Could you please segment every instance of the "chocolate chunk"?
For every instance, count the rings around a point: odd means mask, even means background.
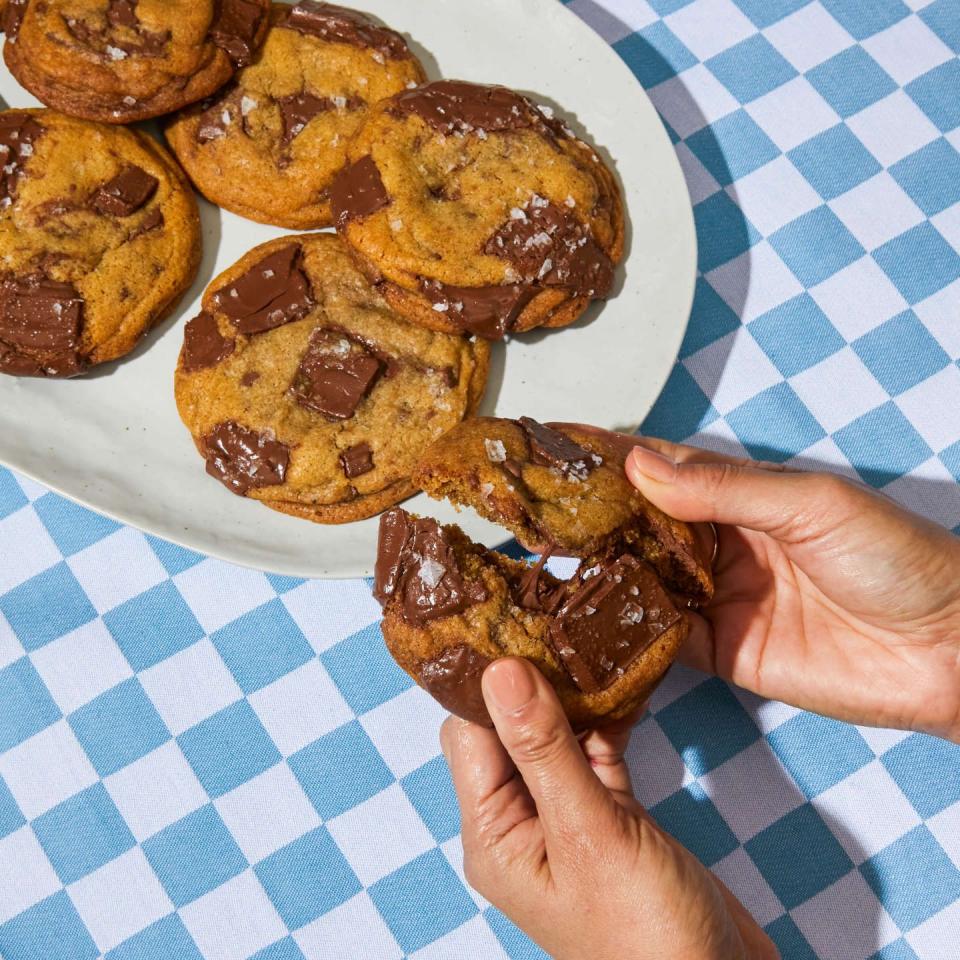
[[[383,366],[380,360],[358,344],[345,339],[334,331],[319,328],[314,331],[290,388],[290,393],[300,405],[334,419],[343,420],[352,417],[362,399],[368,394],[383,371]]]
[[[0,210],[10,206],[15,195],[18,183],[23,174],[22,163],[34,154],[34,144],[45,130],[29,113],[10,113],[0,113]]]
[[[605,297],[612,286],[614,273],[612,261],[595,241],[588,225],[580,222],[569,210],[536,196],[525,210],[516,209],[515,214],[493,234],[483,247],[483,253],[507,260],[527,284],[567,287],[578,296]]]
[[[289,464],[290,448],[277,440],[271,435],[246,428],[231,420],[218,424],[203,440],[204,454],[206,458],[206,472],[221,482],[237,495],[245,495],[251,489],[282,484]]]
[[[555,614],[550,627],[551,642],[575,684],[586,694],[604,690],[622,676],[629,665],[664,633],[681,619],[681,615],[651,568],[633,556],[625,554],[618,559],[607,561],[599,570],[595,567],[581,572],[579,586]]]
[[[433,518],[415,518],[402,509],[394,507],[382,515],[379,533],[378,554],[375,566],[374,596],[384,607],[393,596],[399,597],[401,616],[411,624],[421,626],[426,622],[459,613],[471,606],[486,599],[486,592],[481,583],[475,581],[465,582],[445,530]]]
[[[559,582],[547,572],[545,576],[545,566],[549,558],[557,550],[557,544],[550,543],[546,548],[535,565],[530,568],[516,586],[515,595],[518,605],[526,609],[540,611],[545,609]]]
[[[345,476],[349,479],[368,473],[374,468],[371,449],[368,443],[362,442],[346,449],[340,456],[340,462]]]
[[[22,376],[69,377],[82,372],[85,365],[79,351],[83,300],[72,284],[56,282],[41,276],[0,280],[0,370]]]
[[[128,239],[132,240],[142,235],[150,232],[163,226],[165,222],[163,214],[159,206],[146,213],[141,223],[130,235]]]
[[[218,291],[212,298],[217,308],[228,316],[239,332],[246,334],[263,332],[302,318],[313,308],[314,302],[309,282],[300,265],[301,249],[298,244],[291,244],[273,252],[250,268],[243,276]]]
[[[277,25],[282,26],[332,42],[340,42],[377,51],[384,57],[395,59],[407,59],[410,55],[405,39],[397,32],[381,26],[363,13],[331,4],[306,0],[300,0]]]
[[[28,4],[30,0],[7,0],[6,8],[3,18],[3,27],[6,35],[10,42],[15,42]]]
[[[253,45],[264,14],[264,8],[253,0],[221,0],[219,7],[219,15],[210,30],[210,37],[214,44],[224,50],[238,68],[246,66],[251,62],[254,49]]]
[[[321,113],[335,109],[333,100],[328,97],[319,97],[307,92],[278,98],[277,102],[280,109],[283,126],[283,131],[280,141],[281,147],[287,147],[292,141],[306,126],[313,118]]]
[[[195,135],[197,143],[202,145],[224,137],[227,129],[238,117],[243,123],[243,117],[241,105],[242,93],[240,89],[234,86],[227,93],[203,102],[204,110],[201,114]]]
[[[461,287],[442,284],[435,280],[422,279],[420,285],[422,291],[434,305],[434,309],[464,330],[490,340],[499,340],[512,329],[517,319],[538,291],[520,284],[512,285],[480,287]]]
[[[517,421],[526,433],[530,445],[531,459],[534,463],[555,468],[568,476],[584,481],[587,476],[598,464],[594,454],[557,430],[545,426],[527,417],[522,417]]]
[[[139,26],[139,19],[136,13],[136,0],[110,0],[107,15],[108,22],[115,27],[127,27],[136,30]]]
[[[342,228],[348,221],[367,217],[390,204],[390,198],[383,183],[379,170],[372,156],[368,155],[340,171],[329,188],[329,197],[337,227]]]
[[[159,184],[159,180],[135,165],[129,165],[109,181],[98,188],[92,199],[92,205],[99,213],[120,217],[126,217],[142,207],[154,194]]]
[[[183,367],[186,372],[193,372],[215,365],[233,353],[235,348],[234,340],[222,337],[215,317],[204,310],[185,325],[184,336]]]
[[[246,371],[240,379],[240,385],[245,388],[251,386],[260,379],[260,373],[256,371]]]
[[[464,719],[490,728],[492,723],[483,698],[481,682],[482,674],[491,660],[465,643],[446,649],[436,657],[422,665],[419,680],[424,689],[448,711]]]
[[[544,119],[526,98],[505,87],[480,85],[459,81],[442,80],[427,84],[395,95],[390,109],[396,116],[417,115],[432,128],[445,134],[457,132],[467,133],[477,130],[490,132],[538,127],[545,130]]]

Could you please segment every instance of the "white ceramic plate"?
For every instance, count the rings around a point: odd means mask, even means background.
[[[690,201],[674,151],[650,101],[628,69],[605,42],[557,0],[355,0],[361,6],[412,38],[430,76],[501,83],[532,94],[538,102],[548,104],[599,147],[619,175],[629,213],[628,255],[619,272],[616,296],[566,331],[533,333],[496,346],[483,413],[591,423],[609,428],[634,429],[652,406],[670,371],[686,328],[695,282],[696,244]],[[288,517],[234,495],[205,474],[203,464],[177,414],[172,393],[172,377],[185,319],[194,315],[205,284],[250,248],[286,231],[249,222],[201,201],[205,251],[200,275],[178,310],[129,357],[71,382],[0,377],[0,462],[95,510],[195,550],[262,570],[304,577],[370,576],[375,552],[377,520],[327,527]],[[408,503],[411,509],[458,522],[472,538],[491,544],[504,542],[504,532],[467,512],[461,514],[421,496]],[[11,108],[37,104],[0,66],[0,95]]]

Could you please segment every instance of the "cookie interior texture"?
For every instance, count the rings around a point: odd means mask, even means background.
[[[476,409],[486,381],[489,347],[485,342],[437,333],[399,319],[357,270],[336,235],[313,234],[279,238],[257,247],[213,281],[203,297],[203,312],[187,324],[174,383],[178,409],[207,465],[207,471],[235,493],[254,498],[275,509],[319,522],[339,523],[371,516],[415,492],[408,476],[427,445]]]
[[[413,478],[430,495],[472,505],[486,517],[507,527],[525,544],[545,553],[532,567],[470,542],[459,529],[394,508],[382,517],[374,592],[384,608],[383,632],[390,652],[411,677],[454,713],[477,722],[489,722],[478,685],[484,667],[499,656],[516,655],[532,660],[552,683],[574,728],[585,728],[625,716],[646,700],[667,669],[690,629],[686,611],[712,597],[711,571],[689,528],[618,488],[623,466],[622,451],[598,435],[566,428],[561,432],[525,419],[521,422],[483,418],[465,422],[431,446]],[[582,560],[570,581],[559,581],[542,567],[550,552],[570,553]]]

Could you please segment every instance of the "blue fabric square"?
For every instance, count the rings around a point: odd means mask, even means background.
[[[933,216],[960,201],[960,154],[945,138],[940,138],[890,167],[890,173],[927,216]]]
[[[772,246],[804,286],[808,288],[817,285],[861,257],[866,251],[828,206],[821,206],[805,214],[776,231],[769,239]]]
[[[204,788],[211,797],[216,798],[240,785],[280,761],[281,755],[245,698],[227,707],[181,734],[178,741],[187,759]]]
[[[203,637],[204,633],[191,610],[171,580],[167,580],[121,604],[104,615],[103,621],[134,670],[143,670],[192,645]]]
[[[120,528],[120,524],[57,495],[48,493],[34,501],[34,508],[56,545],[65,556],[69,556],[87,547]]]
[[[923,21],[956,53],[960,54],[960,0],[936,0],[932,4],[921,10],[919,14]]]
[[[754,459],[783,462],[801,452],[824,437],[826,433],[789,385],[784,382],[769,388],[744,403],[726,416],[727,422]]]
[[[851,860],[813,807],[806,804],[785,815],[744,844],[745,849],[767,882],[787,909],[792,909],[825,889],[853,868]]]
[[[788,915],[784,915],[764,928],[767,934],[778,949],[783,960],[820,960],[817,956],[792,919]]]
[[[919,77],[906,85],[905,90],[919,107],[942,132],[947,133],[960,126],[960,99],[957,95],[957,91],[960,87],[960,59],[951,59],[942,65]]]
[[[214,807],[209,804],[168,826],[142,843],[144,853],[171,900],[178,908],[196,899],[245,870],[248,863]]]
[[[793,13],[809,4],[812,0],[736,0],[736,4],[751,20],[760,29],[767,27]]]
[[[204,960],[179,916],[173,913],[152,924],[111,951],[106,956],[106,960],[175,960]]]
[[[698,60],[675,35],[660,21],[640,31],[627,36],[613,44],[613,48],[625,62],[644,87],[648,89],[657,85],[696,64]]]
[[[894,403],[890,401],[855,420],[833,435],[834,440],[865,482],[879,489],[913,469],[932,455],[930,448]]]
[[[464,923],[477,913],[478,909],[454,871],[439,849],[434,848],[376,883],[369,890],[369,895],[404,952],[410,953],[423,947]]]
[[[12,748],[53,723],[60,718],[61,714],[31,662],[24,656],[0,671],[0,753]]]
[[[33,821],[32,827],[50,862],[65,885],[75,882],[135,846],[136,841],[103,785],[99,782],[62,802]]]
[[[881,756],[881,761],[922,818],[928,819],[955,803],[960,802],[960,747],[938,738],[916,734],[902,741]]]
[[[768,734],[767,739],[776,754],[808,799],[813,798],[874,760],[874,754],[855,726],[809,713],[800,713]]]
[[[697,281],[695,295],[689,322],[680,351],[680,359],[688,357],[741,326],[740,318],[704,278],[700,277]]]
[[[806,75],[809,82],[844,120],[898,90],[897,84],[863,48],[857,45],[844,50],[810,70]]]
[[[346,701],[356,714],[362,714],[395,697],[412,686],[413,682],[390,656],[385,644],[379,623],[373,623],[320,654],[321,661]]]
[[[305,960],[304,955],[292,937],[289,936],[267,947],[253,955],[249,960]]]
[[[745,217],[740,209],[725,191],[721,190],[693,207],[699,249],[698,256],[698,267],[701,272],[706,273],[738,256],[760,241],[761,235]]]
[[[150,752],[170,739],[171,735],[137,679],[130,678],[100,695],[68,717],[70,725],[101,778],[109,775]]]
[[[29,502],[23,491],[10,471],[0,468],[0,520],[20,509]]]
[[[301,578],[290,576],[286,576],[268,573],[266,576],[271,585],[278,594],[284,594],[307,582],[307,581]]]
[[[426,824],[437,843],[442,843],[459,833],[461,828],[459,809],[449,769],[443,757],[438,756],[405,776],[400,782],[408,798]]]
[[[507,917],[494,907],[490,906],[485,910],[483,916],[507,954],[513,960],[550,960],[549,956],[543,951],[510,921]]]
[[[0,609],[27,651],[34,650],[96,618],[97,614],[66,562],[61,562],[26,581],[0,597]]]
[[[689,850],[706,866],[712,866],[739,846],[737,839],[719,813],[707,794],[699,784],[693,783],[679,790],[663,801],[651,808],[649,812],[656,822]]]
[[[900,938],[885,947],[867,959],[870,960],[918,960],[917,954],[913,950],[906,941]]]
[[[960,256],[930,222],[924,222],[888,242],[873,252],[874,258],[910,304],[916,304],[947,286],[960,276]]]
[[[28,909],[0,926],[0,954],[7,960],[96,960],[99,952],[69,897],[65,891],[60,891]]]
[[[862,40],[879,32],[910,15],[910,9],[900,0],[821,0],[822,4],[841,25],[857,40]]]
[[[288,764],[322,818],[327,820],[348,810],[389,786],[394,779],[375,746],[358,722],[354,721],[340,727],[294,754],[288,760]]]
[[[862,864],[860,870],[867,882],[902,931],[907,932],[960,898],[960,872],[925,825],[921,824]]]
[[[361,885],[333,839],[325,827],[319,827],[272,854],[253,868],[276,910],[291,930],[299,928],[348,900],[362,889]]]
[[[694,776],[701,776],[728,760],[761,737],[760,731],[726,684],[716,678],[711,678],[685,694],[656,714],[655,719]]]
[[[746,104],[777,88],[797,76],[797,72],[783,56],[759,33],[706,60],[706,66],[720,80],[741,104]]]
[[[5,837],[26,823],[25,819],[3,778],[0,776],[0,838]]]
[[[960,482],[960,440],[939,454],[939,458],[953,475],[959,484]]]
[[[212,634],[211,640],[244,692],[248,694],[269,684],[311,660],[315,653],[280,599],[275,599],[249,612]]]
[[[687,145],[718,182],[722,186],[726,186],[763,166],[780,155],[780,151],[744,109],[740,109],[692,134],[686,141]]]
[[[147,541],[169,575],[173,576],[195,565],[204,559],[200,554],[153,536],[147,536]]]
[[[830,200],[850,190],[879,173],[883,168],[845,124],[841,123],[814,137],[788,152],[787,156],[813,187],[824,199]]]
[[[661,16],[666,16],[690,4],[694,0],[648,0],[649,4],[653,9],[657,13]]]
[[[683,365],[678,363],[673,369],[667,382],[642,426],[642,432],[647,435],[678,441],[685,439],[716,419],[718,415],[709,400]]]
[[[949,356],[912,311],[906,311],[875,328],[853,342],[851,346],[874,376],[891,396],[897,396],[951,364]]]
[[[790,377],[818,363],[845,347],[845,341],[809,294],[804,293],[765,313],[748,325],[750,332],[784,377]]]

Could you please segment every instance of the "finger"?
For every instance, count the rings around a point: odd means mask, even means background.
[[[443,723],[440,733],[441,747],[448,764],[458,800],[463,811],[469,814],[481,807],[492,795],[514,777],[516,769],[494,730],[451,716]]]
[[[717,674],[716,653],[713,630],[709,622],[703,617],[691,611],[687,613],[690,623],[690,631],[679,651],[677,659],[684,666],[710,674]]]
[[[625,717],[599,728],[588,731],[580,740],[581,748],[596,776],[607,789],[619,794],[628,794],[632,799],[633,793],[629,769],[625,761],[625,754],[633,728],[647,706],[643,705]]]

